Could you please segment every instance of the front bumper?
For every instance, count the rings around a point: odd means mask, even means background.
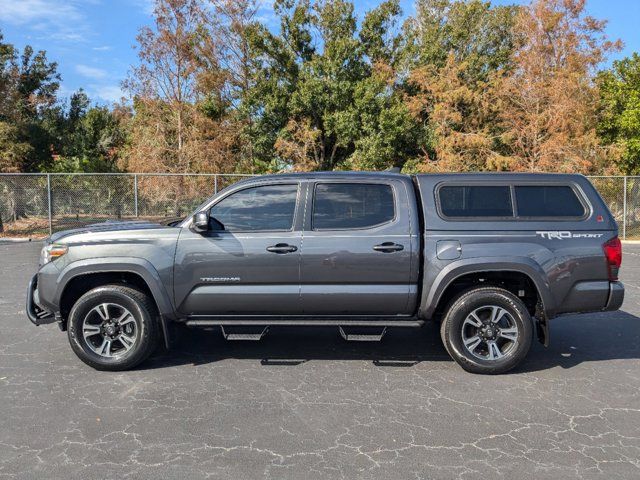
[[[56,322],[57,320],[54,313],[42,308],[38,303],[37,274],[31,278],[27,289],[26,308],[27,315],[30,321],[36,326],[44,324],[48,324]]]

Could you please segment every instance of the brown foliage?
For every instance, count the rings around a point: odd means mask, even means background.
[[[153,171],[173,173],[192,173],[214,169],[224,171],[220,154],[224,154],[228,139],[222,137],[224,127],[218,129],[219,134],[212,138],[211,131],[218,126],[199,110],[196,103],[200,96],[197,86],[199,67],[197,52],[199,29],[202,22],[202,12],[196,0],[161,0],[155,5],[156,30],[144,27],[138,36],[140,65],[134,69],[125,86],[135,97],[135,115],[130,124],[130,144],[125,166],[128,170],[142,172]]]
[[[234,90],[243,88],[249,76],[242,55],[242,33],[255,11],[251,0],[244,1],[218,0],[211,2],[212,11],[196,0],[158,0],[155,12],[155,29],[142,28],[138,37],[140,65],[133,70],[125,86],[134,96],[135,114],[129,124],[129,143],[125,161],[120,165],[130,171],[177,173],[222,172],[234,171],[242,145],[242,119],[227,112],[235,102]]]
[[[585,0],[537,0],[520,10],[515,29],[520,42],[514,54],[512,71],[493,87],[500,116],[500,126],[504,130],[502,139],[509,148],[508,168],[518,171],[594,172],[604,152],[599,147],[595,129],[597,90],[592,80],[595,70],[609,52],[620,45],[607,40],[603,32],[606,23],[584,15]]]
[[[275,144],[275,148],[278,154],[285,160],[290,161],[295,171],[311,171],[320,169],[322,164],[322,155],[321,134],[320,130],[312,126],[310,120],[306,119],[301,121],[293,119],[288,122],[285,131],[285,135],[279,137]]]
[[[606,22],[585,16],[585,0],[535,0],[528,6],[519,9],[513,30],[516,45],[509,61],[501,68],[488,73],[485,78],[471,79],[468,62],[456,58],[454,52],[450,53],[444,65],[431,64],[413,69],[409,81],[416,93],[408,97],[407,103],[415,118],[425,123],[429,130],[431,144],[416,167],[421,171],[458,171],[491,170],[580,172],[587,173],[614,171],[610,166],[618,153],[615,149],[602,147],[596,134],[598,90],[593,80],[597,68],[611,51],[620,47],[619,42],[610,42],[603,33]]]
[[[264,42],[257,27],[257,0],[157,0],[154,29],[143,28],[138,38],[140,63],[125,85],[135,98],[135,114],[128,121],[130,136],[122,167],[130,171],[171,173],[255,171],[254,150],[264,164],[269,155],[299,171],[327,168],[379,168],[404,149],[412,167],[420,171],[467,171],[484,170],[614,172],[613,161],[619,153],[614,147],[602,148],[596,133],[598,90],[592,78],[608,53],[620,46],[604,36],[605,23],[585,15],[585,0],[535,0],[528,6],[499,9],[479,1],[470,2],[441,0],[420,2],[418,27],[410,31],[418,40],[408,47],[408,78],[389,67],[388,79],[379,87],[380,65],[360,65],[339,89],[332,79],[312,76],[326,68],[324,56],[310,57],[309,77],[298,77],[298,65],[284,54],[282,62],[289,70],[277,83],[279,72],[264,61],[254,43]],[[296,108],[308,108],[307,118],[278,97],[280,87],[292,78],[296,79]],[[379,118],[371,113],[381,97],[393,91],[393,99],[406,99],[400,110],[387,107]],[[356,48],[358,40],[347,35],[338,42],[345,51]],[[302,16],[290,20],[299,23],[303,44],[306,21]],[[287,39],[275,37],[273,49]],[[346,99],[356,91],[358,102]],[[322,104],[322,115],[313,110]],[[328,124],[334,130],[325,136]],[[346,68],[343,61],[333,67]],[[397,132],[413,132],[405,137]]]
[[[485,170],[497,164],[497,155],[494,150],[495,138],[491,129],[492,121],[497,114],[486,82],[471,83],[465,80],[464,74],[467,66],[465,62],[456,62],[452,53],[443,67],[439,68],[432,65],[419,68],[413,71],[410,77],[411,84],[418,89],[418,93],[407,100],[408,108],[415,118],[428,118],[434,137],[435,158],[430,158],[427,152],[418,166],[418,170],[423,172],[436,171],[464,171]]]

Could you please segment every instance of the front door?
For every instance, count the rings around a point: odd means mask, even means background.
[[[174,293],[179,312],[186,315],[247,315],[298,314],[302,312],[300,297],[299,273],[301,248],[301,232],[295,229],[300,184],[296,182],[256,185],[234,190],[213,205],[210,210],[210,230],[200,234],[184,227],[181,233],[176,250]]]
[[[412,268],[412,261],[417,263],[417,238],[412,234],[411,221],[411,210],[406,187],[402,182],[393,180],[376,182],[349,182],[328,180],[316,182],[313,188],[313,202],[305,222],[301,275],[301,288],[305,315],[372,315],[387,316],[411,314],[415,306],[417,294],[417,276]]]

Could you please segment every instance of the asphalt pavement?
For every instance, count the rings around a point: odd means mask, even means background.
[[[96,371],[78,361],[56,325],[35,327],[27,320],[24,309],[25,289],[30,276],[35,272],[40,243],[0,244],[0,478],[104,479],[108,478],[215,479],[482,479],[640,479],[640,280],[640,245],[625,245],[621,277],[626,286],[626,299],[621,312],[567,316],[552,320],[550,348],[535,343],[526,361],[513,373],[491,377],[470,375],[459,368],[443,350],[436,325],[430,324],[419,330],[389,332],[381,343],[346,343],[335,329],[272,329],[261,342],[225,342],[218,330],[183,331],[173,352],[159,351],[136,371],[113,373]]]

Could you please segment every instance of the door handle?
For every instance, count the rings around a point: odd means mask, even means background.
[[[385,253],[390,253],[404,250],[404,246],[400,244],[398,244],[391,242],[385,242],[379,245],[374,245],[373,250]]]
[[[270,252],[280,254],[284,254],[293,252],[297,251],[297,247],[292,245],[289,245],[285,243],[278,243],[278,244],[271,246],[266,247],[266,250]]]

